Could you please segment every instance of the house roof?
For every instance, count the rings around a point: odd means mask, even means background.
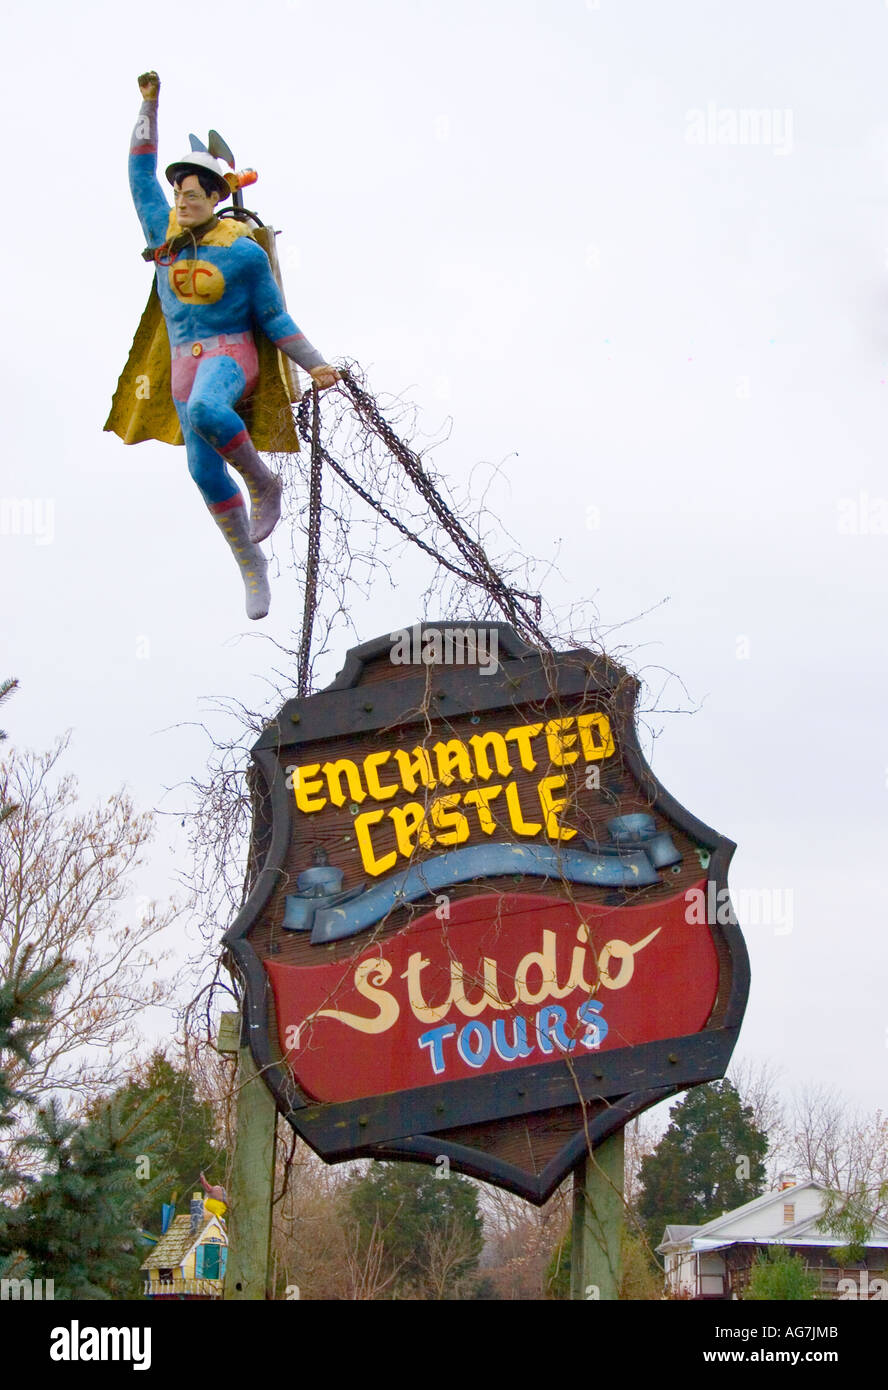
[[[789,1243],[798,1240],[810,1244],[823,1244],[833,1246],[846,1243],[842,1236],[833,1230],[820,1230],[818,1226],[820,1215],[814,1215],[784,1227],[779,1236],[771,1238],[776,1242]],[[878,1216],[871,1216],[872,1226],[869,1238],[861,1243],[866,1246],[882,1246],[888,1243],[888,1223]]]
[[[676,1244],[685,1243],[690,1235],[697,1232],[701,1227],[694,1225],[670,1224],[666,1226],[663,1241],[659,1249]]]
[[[731,1229],[739,1219],[762,1212],[771,1206],[794,1200],[795,1195],[804,1190],[815,1189],[826,1195],[830,1189],[818,1180],[810,1179],[790,1187],[773,1190],[700,1226],[668,1225],[657,1252],[682,1246],[701,1251],[721,1248],[728,1245],[766,1242],[770,1244],[801,1243],[812,1245],[834,1246],[838,1237],[818,1229],[819,1213],[813,1214],[797,1222],[780,1227],[777,1231],[762,1231],[758,1234],[732,1233]],[[888,1223],[874,1216],[871,1237],[864,1243],[871,1246],[888,1245]]]
[[[159,1268],[175,1268],[182,1264],[194,1247],[200,1243],[210,1226],[220,1228],[221,1224],[217,1218],[212,1216],[205,1217],[198,1232],[193,1234],[191,1227],[191,1218],[189,1214],[175,1216],[167,1230],[160,1238],[150,1254],[142,1264],[140,1269]]]

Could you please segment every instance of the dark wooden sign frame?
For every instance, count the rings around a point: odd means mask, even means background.
[[[749,990],[749,958],[728,897],[727,872],[735,846],[680,805],[658,782],[640,750],[634,725],[638,683],[624,669],[599,654],[580,649],[552,656],[525,645],[507,624],[486,626],[497,635],[498,669],[481,676],[476,666],[393,666],[391,633],[351,650],[336,681],[316,695],[288,701],[252,748],[254,812],[249,895],[223,941],[244,989],[243,1026],[252,1054],[283,1115],[308,1144],[329,1162],[362,1157],[435,1162],[445,1156],[453,1168],[498,1185],[540,1205],[587,1152],[648,1106],[689,1087],[724,1075],[739,1032]],[[293,892],[294,805],[285,768],[309,750],[345,736],[388,738],[439,722],[442,729],[503,711],[556,711],[563,700],[573,709],[607,707],[620,755],[609,790],[613,813],[644,808],[683,845],[688,874],[706,872],[706,902],[720,905],[701,928],[718,957],[718,992],[706,1024],[696,1033],[572,1057],[570,1068],[550,1062],[347,1101],[318,1103],[300,1088],[281,1052],[266,961],[289,946],[277,930],[287,892]],[[630,904],[631,891],[583,888],[587,901]]]

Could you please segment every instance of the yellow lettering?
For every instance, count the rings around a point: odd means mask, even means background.
[[[571,992],[573,987],[570,982],[564,987],[559,986],[557,979],[556,948],[557,937],[555,931],[543,930],[543,952],[530,952],[521,959],[517,967],[515,978],[516,992],[513,1003],[539,1003],[551,997],[562,998]],[[540,969],[541,982],[538,991],[532,991],[527,984],[527,975],[532,968]]]
[[[312,800],[312,795],[322,789],[324,783],[320,780],[311,780],[320,770],[320,764],[311,764],[296,769],[292,776],[292,784],[294,788],[296,804],[299,810],[305,813],[311,813],[323,809],[327,804],[326,796],[316,800]]]
[[[529,823],[524,821],[523,814],[519,799],[517,785],[513,782],[509,782],[505,789],[507,805],[512,829],[519,835],[530,837],[537,835],[543,828],[541,823]]]
[[[460,780],[464,782],[472,782],[473,776],[470,757],[465,745],[460,739],[451,739],[445,742],[438,742],[432,747],[437,760],[438,780],[446,786],[451,785],[456,779],[454,772],[455,767]]]
[[[470,831],[468,820],[462,813],[451,809],[460,802],[460,792],[437,798],[431,805],[429,814],[432,823],[436,830],[444,833],[438,833],[435,837],[438,844],[447,845],[464,843],[469,837]]]
[[[367,796],[361,781],[358,769],[353,760],[341,759],[334,762],[326,762],[321,770],[326,778],[331,802],[339,808],[349,799],[360,804]],[[343,793],[341,782],[343,772],[346,777],[349,793],[349,798]]]
[[[566,777],[561,775],[544,778],[538,785],[538,792],[546,827],[546,832],[549,838],[559,840],[569,840],[577,833],[575,829],[560,826],[557,816],[567,803],[567,797],[552,795],[558,789],[564,789],[566,785]]]
[[[498,732],[493,731],[487,733],[474,735],[468,740],[472,747],[478,776],[487,781],[493,774],[487,754],[488,748],[492,748],[497,771],[501,776],[509,777],[513,771],[508,756],[508,751],[505,740]]]
[[[392,807],[388,814],[394,825],[398,850],[401,855],[408,858],[412,856],[415,846],[411,837],[416,833],[419,843],[425,848],[433,848],[434,842],[427,826],[425,808],[417,802],[408,802],[404,807]]]
[[[613,755],[615,746],[610,724],[606,715],[597,712],[577,717],[576,721],[584,757],[587,762],[604,759]]]
[[[453,1001],[453,978],[451,972],[451,987],[446,999],[441,1005],[429,1006],[425,1001],[420,982],[421,971],[430,963],[418,952],[410,955],[406,971],[402,973],[401,978],[406,978],[407,982],[409,1004],[416,1018],[425,1023],[436,1023],[446,1016]]]
[[[369,1018],[335,1009],[321,1009],[313,1016],[332,1018],[362,1033],[369,1034],[382,1033],[392,1027],[399,1017],[400,1007],[394,995],[381,988],[389,979],[393,968],[390,962],[378,957],[367,959],[359,963],[354,973],[354,983],[358,992],[377,1007],[377,1015]],[[371,974],[376,977],[371,981]]]
[[[356,837],[365,871],[376,877],[394,866],[397,861],[397,855],[394,849],[380,859],[376,858],[372,845],[369,827],[379,822],[386,814],[384,810],[380,809],[366,812],[356,817],[354,823]]]
[[[543,728],[543,723],[518,726],[506,731],[505,739],[514,741],[518,746],[520,759],[522,768],[527,771],[533,771],[538,764],[532,754],[530,746],[532,739],[538,735]]]
[[[484,957],[483,990],[480,1000],[473,1002],[466,999],[464,969],[461,963],[455,960],[451,962],[451,997],[453,1002],[465,1017],[476,1017],[489,1007],[498,1010],[507,1010],[512,1006],[500,999],[497,976],[497,963],[495,959]],[[472,980],[469,985],[477,985],[477,981]]]
[[[579,754],[579,750],[567,752],[577,740],[577,733],[567,734],[566,730],[575,723],[573,717],[551,720],[545,725],[545,730],[550,761],[554,766],[566,766],[576,761]]]
[[[590,984],[585,978],[584,967],[587,960],[591,962],[592,966],[596,967],[595,955],[591,945],[589,927],[583,922],[577,932],[577,940],[583,944],[574,947],[572,952],[571,969],[568,984],[569,989],[580,989],[587,993],[592,994],[597,990],[597,977],[595,984]]]
[[[489,803],[502,792],[500,786],[474,789],[466,793],[463,798],[464,804],[476,806],[480,829],[486,834],[492,834],[497,828],[497,822],[489,811]]]
[[[606,988],[614,990],[624,988],[632,979],[634,972],[634,956],[656,937],[661,929],[655,929],[652,933],[633,945],[618,939],[607,942],[598,956],[598,964],[600,983]],[[609,962],[613,957],[621,961],[619,970],[615,978],[609,975]]]
[[[392,757],[389,751],[369,755],[363,762],[363,772],[369,794],[375,800],[384,800],[396,795],[398,788],[395,784],[380,785],[378,773],[378,768]]]
[[[431,789],[437,785],[432,769],[431,761],[428,751],[421,747],[415,747],[411,754],[401,749],[396,750],[394,754],[403,788],[409,793],[414,793],[419,782]]]

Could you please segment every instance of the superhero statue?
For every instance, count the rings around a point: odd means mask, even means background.
[[[247,616],[255,620],[267,615],[270,600],[266,562],[258,543],[270,535],[280,517],[281,485],[254,447],[297,449],[286,387],[288,379],[274,349],[304,368],[321,391],[334,384],[339,375],[310,344],[288,314],[268,256],[244,221],[216,216],[216,208],[239,184],[212,153],[195,150],[165,170],[175,193],[171,211],[156,176],[159,77],[152,71],[138,78],[143,103],[130,145],[129,183],[147,245],[145,256],[156,263],[155,287],[115,397],[107,425],[128,442],[152,437],[185,444],[189,471],[237,561],[245,585]],[[248,522],[243,496],[226,465],[231,465],[244,480],[252,503]],[[275,433],[268,426],[275,413],[286,423]],[[251,416],[251,431],[235,407]],[[179,422],[171,417],[170,396]]]

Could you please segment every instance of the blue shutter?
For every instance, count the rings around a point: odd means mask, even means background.
[[[196,1260],[195,1263],[195,1277],[200,1278],[204,1277],[204,1246],[198,1246],[195,1253]]]

